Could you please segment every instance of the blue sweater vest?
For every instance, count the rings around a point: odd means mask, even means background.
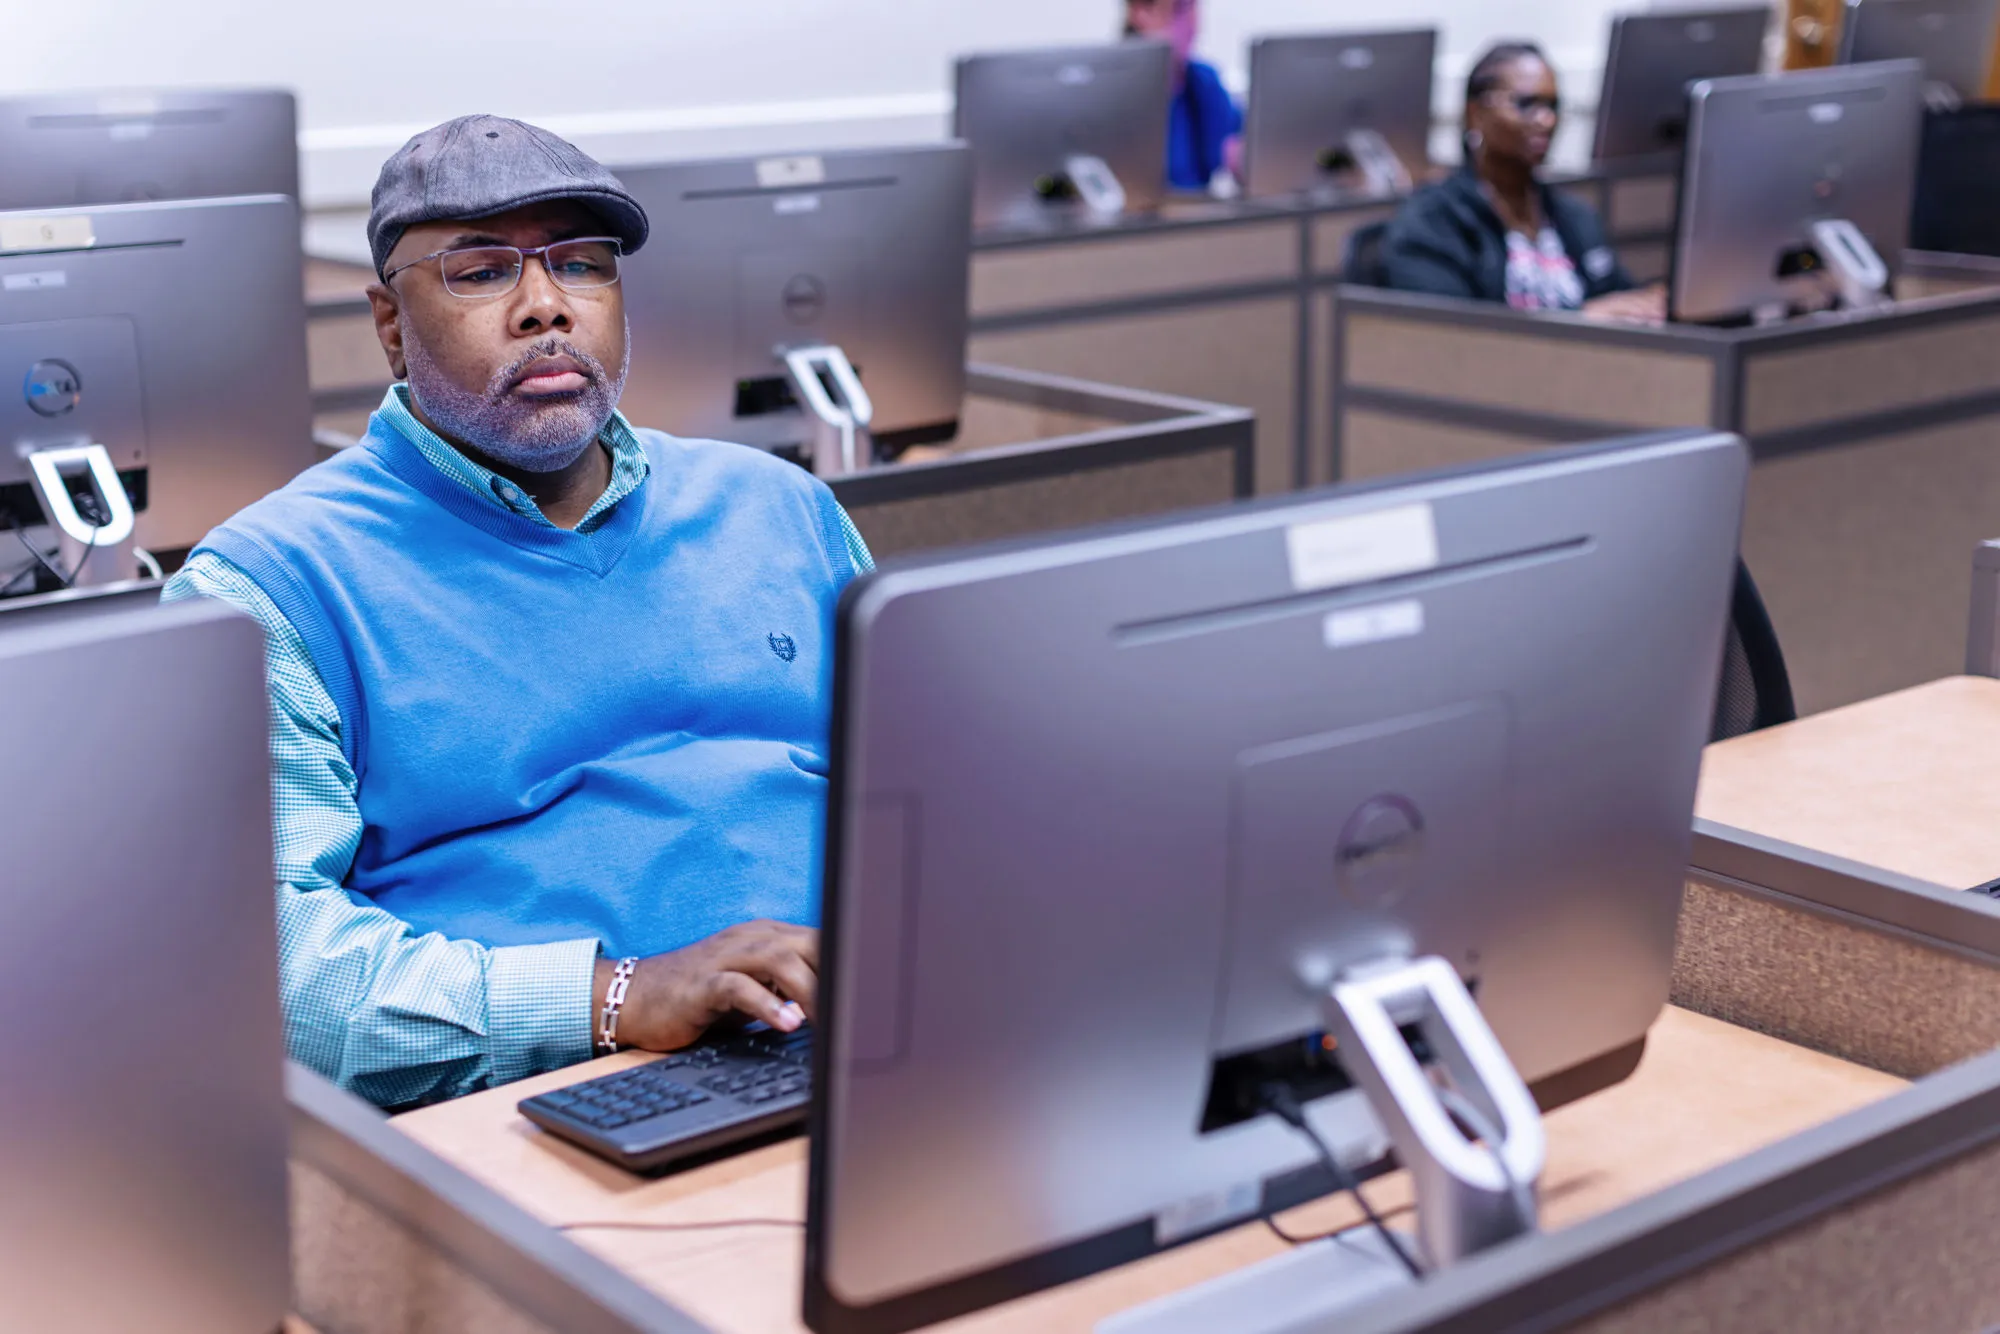
[[[237,515],[202,542],[253,578],[300,633],[340,713],[343,746],[355,770],[365,832],[345,888],[426,932],[498,946],[597,937],[611,955],[672,951],[749,918],[815,922],[827,769],[832,618],[838,592],[854,573],[832,494],[802,470],[750,448],[638,431],[652,474],[592,536],[536,525],[442,475],[394,430],[376,426],[364,441]]]

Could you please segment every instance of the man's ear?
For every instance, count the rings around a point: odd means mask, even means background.
[[[376,283],[366,289],[376,332],[394,378],[399,381],[407,379],[407,367],[399,318],[400,303],[396,293],[384,283]]]

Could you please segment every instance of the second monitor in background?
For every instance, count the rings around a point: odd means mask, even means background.
[[[1598,107],[1593,158],[1598,163],[1643,161],[1657,158],[1662,169],[1670,169],[1686,138],[1688,86],[1696,80],[1753,75],[1759,71],[1772,11],[1766,6],[1624,14],[1614,17]]]
[[[1996,19],[2000,17],[2000,0],[1848,0],[1841,35],[1840,60],[1844,65],[1915,58],[1923,63],[1931,101],[1946,104],[1983,99],[1995,45]]]
[[[1382,193],[1405,192],[1427,172],[1436,29],[1413,30],[1262,38],[1251,45],[1251,87],[1243,141],[1246,194],[1267,197],[1342,185]]]
[[[1157,210],[1165,195],[1169,104],[1172,96],[1172,51],[1166,43],[1134,40],[1107,45],[979,55],[960,58],[955,67],[954,135],[970,143],[974,164],[974,224],[977,228],[1036,227],[1074,218],[1108,219],[1123,213]]]
[[[970,234],[970,161],[963,145],[945,145],[692,162],[621,170],[618,176],[651,217],[655,242],[624,262],[624,295],[632,331],[632,368],[622,405],[636,423],[682,435],[721,438],[786,453],[829,477],[895,454],[906,446],[952,439],[965,393]],[[839,459],[846,437],[836,439],[842,415],[853,418],[853,456]]]
[[[47,94],[0,99],[0,209],[20,209],[259,194],[299,195],[296,103],[290,91],[268,90],[180,90]]]
[[[1923,70],[1916,60],[1704,82],[1694,87],[1669,280],[1669,311],[1674,320],[1705,323],[1764,322],[1834,304],[1863,307],[1887,300],[1907,245],[1922,119]]]

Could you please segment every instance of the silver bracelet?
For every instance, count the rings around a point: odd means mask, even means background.
[[[597,1044],[598,1054],[614,1054],[619,1048],[617,1037],[618,1019],[639,961],[636,957],[627,957],[619,961],[615,968],[601,1013]]]

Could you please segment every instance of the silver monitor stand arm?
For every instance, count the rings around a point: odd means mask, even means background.
[[[1837,294],[1842,307],[1848,309],[1869,309],[1891,304],[1890,277],[1886,264],[1868,240],[1853,223],[1844,219],[1830,219],[1813,223],[1811,230],[1811,241],[1824,264],[1827,281]]]
[[[1122,215],[1126,208],[1127,196],[1121,182],[1105,160],[1095,155],[1074,154],[1064,160],[1064,175],[1089,214],[1098,219],[1111,219]]]
[[[108,451],[101,444],[82,442],[73,445],[37,450],[27,456],[34,491],[48,524],[56,531],[60,545],[56,561],[63,572],[76,571],[72,586],[113,583],[138,577],[138,561],[133,544],[135,513]],[[79,512],[67,478],[88,476],[103,522],[92,524]]]
[[[1345,144],[1370,193],[1387,195],[1408,194],[1414,187],[1410,171],[1380,133],[1371,129],[1357,129],[1346,135]]]
[[[1325,991],[1326,1019],[1342,1063],[1366,1099],[1416,1186],[1418,1236],[1430,1268],[1442,1267],[1537,1229],[1536,1189],[1545,1162],[1546,1144],[1539,1108],[1453,967],[1442,958],[1378,963],[1337,978]],[[1097,1334],[1206,1334],[1222,1328],[1241,1334],[1302,1329],[1412,1282],[1381,1238],[1362,1226],[1126,1312],[1099,1324]],[[1444,1084],[1426,1072],[1402,1034],[1406,1028],[1421,1033]],[[1464,1134],[1461,1123],[1475,1126],[1483,1147]]]
[[[805,410],[812,432],[809,445],[813,471],[821,478],[836,477],[861,470],[872,463],[872,447],[867,436],[873,414],[872,403],[847,356],[835,345],[815,345],[777,349],[794,393]]]

